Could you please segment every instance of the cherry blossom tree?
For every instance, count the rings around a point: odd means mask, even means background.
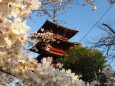
[[[78,82],[78,76],[74,74],[76,73],[71,73],[71,70],[67,70],[63,69],[59,70],[59,68],[57,69],[54,68],[51,63],[52,62],[52,58],[43,58],[41,62],[43,63],[36,63],[38,62],[34,59],[30,58],[30,56],[27,56],[21,47],[26,43],[26,38],[27,40],[28,36],[26,32],[30,29],[30,27],[26,25],[26,21],[25,18],[29,16],[32,11],[37,10],[41,5],[41,3],[36,0],[0,0],[0,85],[5,86],[9,84],[10,85],[14,85],[12,84],[17,78],[19,81],[21,86],[55,86],[65,86],[63,85],[70,86],[77,86]]]

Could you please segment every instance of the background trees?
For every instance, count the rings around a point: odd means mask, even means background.
[[[104,49],[106,56],[106,57],[110,58],[108,57],[113,58],[115,57],[114,49],[115,51],[115,32],[114,27],[113,27],[110,25],[103,23],[102,26],[100,26],[101,29],[107,33],[105,34],[99,39],[97,40],[99,41],[94,44],[95,47]]]
[[[90,49],[86,47],[82,47],[80,44],[79,46],[75,46],[71,48],[68,52],[69,52],[69,55],[63,60],[62,61],[64,65],[65,68],[70,69],[76,73],[77,74],[83,75],[81,77],[82,81],[83,80],[87,82],[90,82],[97,79],[97,74],[100,72],[98,71],[103,69],[105,65],[105,61],[102,53],[97,50],[94,49]]]

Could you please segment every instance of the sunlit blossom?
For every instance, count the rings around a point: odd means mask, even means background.
[[[30,0],[32,1],[28,0],[26,2],[27,7],[28,7],[32,10],[37,10],[41,5],[40,1],[39,3],[38,0]]]

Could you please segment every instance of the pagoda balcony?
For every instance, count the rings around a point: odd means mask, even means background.
[[[49,48],[44,49],[49,52],[60,56],[64,56],[67,55],[67,52],[61,49],[56,48],[52,47],[47,47]]]

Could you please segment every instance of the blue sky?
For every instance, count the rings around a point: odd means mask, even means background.
[[[97,21],[105,12],[110,6],[107,1],[109,0],[96,0],[96,3],[95,3],[97,7],[97,10],[94,12],[92,12],[91,7],[90,5],[82,6],[76,5],[72,5],[72,6],[67,8],[66,12],[64,12],[63,16],[62,14],[58,14],[57,19],[60,20],[66,21],[65,25],[64,23],[59,24],[65,27],[71,28],[77,30],[79,30],[79,33],[74,36],[70,41],[77,42],[79,42],[82,38],[91,28]],[[30,32],[36,32],[43,24],[47,19],[50,20],[52,20],[48,17],[46,16],[38,17],[34,15],[36,14],[32,14],[32,18],[30,21],[28,18],[28,24],[31,28]],[[98,28],[96,27],[80,42],[84,45],[87,46],[91,45],[87,42],[97,42],[95,41],[99,39],[97,38],[100,38],[103,33],[104,35],[104,32]],[[113,6],[109,11],[98,24],[101,24],[103,22],[110,24],[115,24],[115,6]],[[83,0],[79,0],[80,4]],[[113,63],[112,65],[114,65]]]
[[[66,24],[62,23],[60,24],[62,25],[69,28],[79,30],[79,33],[74,36],[71,40],[72,41],[74,41],[79,42],[79,41],[88,31],[96,22],[104,13],[110,6],[107,1],[108,0],[96,0],[96,3],[95,3],[97,7],[97,10],[94,12],[91,11],[91,7],[90,5],[82,6],[76,5],[72,5],[71,8],[67,8],[66,13],[65,11],[63,15],[59,14],[57,17],[57,19],[61,21],[62,20],[67,22],[65,23]],[[29,19],[28,24],[32,29],[29,31],[33,32],[37,31],[43,24],[47,19],[50,20],[52,20],[46,16],[38,17],[35,16],[35,14],[32,14],[32,20],[30,21]],[[102,22],[109,23],[107,22],[111,23],[115,22],[115,6],[113,6],[110,10],[103,18],[99,23],[100,25],[101,23]],[[100,29],[96,27],[83,39],[82,43],[85,44],[88,40],[92,40],[92,41],[102,34],[101,30],[98,30]]]

